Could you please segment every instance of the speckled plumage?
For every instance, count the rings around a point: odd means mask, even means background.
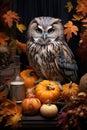
[[[77,82],[77,72],[78,68],[73,54],[71,50],[68,46],[66,42],[65,43],[64,34],[63,26],[60,19],[49,17],[37,17],[32,20],[29,25],[28,30],[27,37],[28,35],[27,45],[27,49],[26,53],[28,58],[29,64],[35,71],[37,75],[41,78],[54,80],[58,81],[62,83],[71,81],[72,80],[73,82]]]

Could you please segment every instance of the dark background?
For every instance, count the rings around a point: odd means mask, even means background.
[[[20,22],[26,25],[27,28],[29,24],[29,23],[34,17],[43,16],[49,16],[57,18],[60,18],[62,21],[63,25],[69,20],[72,18],[72,14],[76,12],[68,13],[65,7],[66,2],[71,1],[69,0],[13,0],[11,1],[10,2],[10,8],[18,13],[20,17],[21,17]],[[75,56],[79,70],[78,73],[79,73],[79,77],[81,77],[85,72],[85,70],[82,71],[80,63],[80,59],[78,54],[77,52],[79,40],[80,39],[79,35],[77,36],[73,35],[73,38],[70,40],[69,40],[68,44],[71,49],[73,52]],[[21,41],[21,42],[25,42],[26,44],[27,38],[27,30],[22,34],[18,33],[17,35],[17,39]],[[23,53],[20,55],[21,59],[21,68],[24,69],[24,66],[28,64],[27,57],[26,59],[26,55],[27,54]],[[76,4],[76,0],[71,0],[72,4],[73,3],[75,9]],[[77,24],[80,28],[80,23],[74,23]]]

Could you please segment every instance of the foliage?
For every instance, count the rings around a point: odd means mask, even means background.
[[[4,125],[5,127],[10,126],[13,128],[21,127],[20,120],[21,122],[22,114],[22,110],[21,106],[19,106],[14,102],[9,99],[6,98],[4,93],[2,92],[0,92],[0,123],[4,122]]]
[[[14,37],[14,33],[15,35],[18,30],[21,34],[22,33],[26,30],[26,26],[24,24],[20,24],[20,19],[19,15],[15,12],[11,10],[9,10],[3,14],[2,13],[1,20],[6,28],[7,25],[7,30],[5,30],[1,32],[0,33],[0,45],[9,46],[11,47],[9,48],[14,47],[16,50],[18,47],[20,53],[20,48],[21,48],[19,44],[20,44],[22,43],[15,38],[17,37]],[[24,51],[25,47],[23,45],[21,50]],[[15,41],[15,45],[14,43]]]
[[[70,15],[71,12],[72,14],[73,9],[75,13],[73,14],[71,20],[69,21],[64,25],[65,29],[64,33],[65,33],[67,41],[68,41],[72,38],[73,34],[76,35],[78,35],[78,33],[80,30],[78,26],[78,25],[75,24],[77,20],[78,21],[81,22],[83,28],[84,26],[85,28],[84,34],[85,32],[86,38],[87,36],[87,1],[85,0],[77,0],[77,3],[75,9],[73,6],[72,2],[70,1],[66,3],[65,7]],[[83,37],[82,34],[81,35],[81,39]],[[82,32],[83,33],[82,31],[81,34]]]

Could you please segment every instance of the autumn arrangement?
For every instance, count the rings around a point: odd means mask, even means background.
[[[40,82],[36,84],[35,83],[38,79],[38,77],[34,71],[33,69],[26,69],[20,72],[20,77],[23,78],[25,85],[25,97],[21,104],[20,105],[9,99],[7,99],[6,94],[2,92],[0,92],[0,127],[2,126],[2,123],[6,128],[10,126],[12,128],[22,127],[22,123],[21,125],[23,115],[33,116],[39,114],[45,118],[51,119],[55,117],[57,117],[57,122],[56,127],[60,128],[60,130],[68,130],[75,129],[79,130],[87,128],[87,74],[83,75],[80,80],[79,84],[72,82],[66,83],[62,85],[62,91],[60,87],[56,82],[48,80],[43,80]],[[14,30],[13,26],[22,33],[26,30],[26,28],[24,24],[20,24],[20,18],[16,12],[9,10],[5,13],[4,13],[0,16],[4,22],[4,26],[6,26],[11,30],[11,33],[7,33],[3,29],[0,33],[0,57],[2,53],[6,55],[4,62],[0,60],[0,69],[4,68],[7,66],[7,62],[9,58],[9,54],[13,54],[14,56],[16,53],[16,49],[19,53],[22,51],[26,52],[26,44],[22,43],[21,42],[17,40],[15,35],[11,36],[11,34],[14,34]],[[83,46],[87,47],[87,43],[86,45],[87,39],[87,4],[86,0],[77,0],[77,4],[75,8],[73,6],[72,2],[67,2],[65,6],[69,14],[74,9],[75,9],[75,14],[73,14],[72,19],[65,24],[64,27],[65,28],[64,32],[66,36],[67,41],[69,41],[73,36],[73,34],[77,36],[80,31],[78,26],[74,24],[76,21],[80,21],[83,29],[80,34],[80,39],[79,46],[84,48],[79,54],[80,54],[81,58],[83,58],[83,55],[82,55],[86,48]],[[9,65],[12,61],[12,60],[8,62]],[[87,59],[83,59],[83,61],[85,60]],[[9,50],[10,47],[10,52]]]

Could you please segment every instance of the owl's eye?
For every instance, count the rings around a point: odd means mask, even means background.
[[[42,30],[38,27],[35,29],[37,33],[42,33]]]
[[[54,32],[54,28],[50,28],[48,31],[48,33],[50,33]]]

